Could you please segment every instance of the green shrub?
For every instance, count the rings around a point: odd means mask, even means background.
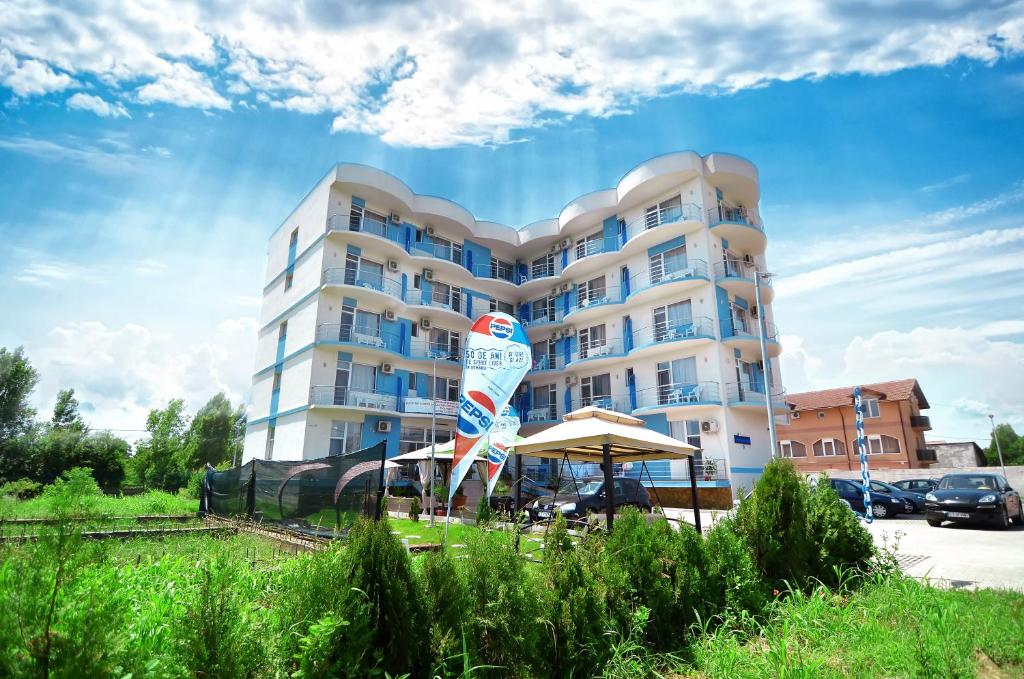
[[[496,518],[496,514],[490,505],[489,499],[486,495],[482,495],[478,503],[476,518],[477,525],[481,527],[485,527],[491,524]]]
[[[709,530],[704,540],[706,559],[705,590],[708,606],[705,613],[731,615],[756,614],[760,612],[766,601],[765,587],[759,576],[746,541],[739,531],[735,521],[727,518],[719,521]]]
[[[201,495],[206,473],[206,469],[201,469],[192,472],[189,476],[186,485],[179,493],[190,499],[199,499]]]
[[[808,573],[813,547],[810,542],[807,520],[808,487],[790,460],[777,458],[767,464],[749,499],[742,502],[737,512],[737,524],[751,549],[757,567],[769,586],[784,589],[787,582],[796,587],[802,586]]]
[[[838,495],[828,482],[826,477],[822,476],[816,487],[809,495],[807,510],[808,528],[813,549],[810,560],[810,574],[825,584],[833,587],[839,584],[844,572],[851,570],[860,572],[865,571],[876,552],[871,535],[856,516],[840,499]]]
[[[360,618],[353,624],[333,614],[329,614],[310,626],[307,634],[299,639],[299,652],[295,657],[299,668],[291,676],[303,679],[333,679],[339,677],[360,677],[365,666],[367,656],[372,655],[372,632],[365,623],[365,618]]]
[[[414,495],[410,503],[409,514],[409,518],[414,521],[418,521],[422,511],[420,500],[418,495]]]
[[[422,560],[419,576],[425,602],[425,618],[429,625],[430,650],[432,657],[432,675],[440,673],[444,676],[457,674],[460,667],[476,654],[472,638],[466,639],[463,629],[463,622],[471,608],[468,586],[465,579],[466,573],[458,567],[449,550],[426,553]]]
[[[11,497],[20,500],[28,499],[37,496],[44,486],[39,483],[26,478],[8,482],[0,486],[0,497]]]

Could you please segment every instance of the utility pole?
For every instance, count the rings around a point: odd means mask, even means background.
[[[999,462],[1003,473],[1003,477],[1006,478],[1006,472],[1001,451],[1001,446],[997,435],[997,431],[994,422],[994,414],[989,414],[988,416],[990,420],[992,435],[996,445]]]
[[[437,410],[436,387],[436,368],[438,358],[451,358],[447,353],[440,354],[435,349],[430,348],[432,363],[431,397],[432,401],[431,438],[430,472],[428,501],[430,516],[430,526],[434,528],[435,522],[435,506],[434,481],[436,473],[435,468],[436,436],[436,418]]]
[[[770,361],[767,351],[766,326],[765,313],[761,301],[760,287],[762,278],[768,281],[771,277],[770,273],[755,270],[755,306],[758,312],[758,334],[764,372],[771,457],[775,458],[777,454],[777,438],[772,399],[772,377]]]

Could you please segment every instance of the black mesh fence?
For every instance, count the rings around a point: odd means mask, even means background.
[[[385,457],[385,442],[344,455],[299,461],[271,461],[253,460],[241,467],[220,472],[209,470],[205,477],[202,509],[216,515],[234,517],[250,517],[258,521],[278,523],[292,530],[328,535],[351,524],[360,516],[374,516],[382,486],[382,470]]]

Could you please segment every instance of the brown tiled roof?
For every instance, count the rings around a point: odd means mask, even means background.
[[[852,405],[853,393],[853,386],[801,393],[788,394],[787,400],[795,411],[815,410]],[[896,401],[909,400],[912,394],[916,393],[920,408],[926,410],[929,406],[915,378],[860,385],[864,391],[872,391],[883,395],[885,400]]]

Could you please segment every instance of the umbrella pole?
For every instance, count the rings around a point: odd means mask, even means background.
[[[650,473],[649,468],[646,464],[646,461],[642,461],[642,472],[646,470],[649,481],[651,482],[651,487],[654,493],[656,501],[661,509],[664,510],[664,507],[660,500],[656,487]]]
[[[607,529],[610,534],[613,527],[614,510],[615,504],[613,474],[610,448],[610,444],[606,443],[602,446],[605,487],[607,522]]]
[[[694,518],[695,527],[698,533],[702,533],[701,522],[699,511],[699,506],[697,486],[696,475],[696,469],[693,455],[689,455],[688,461]]]

